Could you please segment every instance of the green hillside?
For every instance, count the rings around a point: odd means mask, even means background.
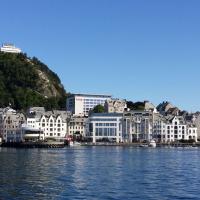
[[[0,52],[0,107],[4,107],[10,105],[15,109],[24,110],[31,106],[44,106],[48,109],[56,108],[60,109],[65,107],[66,94],[65,90],[60,81],[59,77],[53,72],[44,64],[35,57],[29,58],[24,54],[16,54],[6,53]]]

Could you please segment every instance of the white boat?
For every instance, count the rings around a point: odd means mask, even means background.
[[[70,141],[69,144],[69,146],[73,147],[76,146],[81,146],[81,143],[74,141]]]
[[[147,144],[140,144],[139,147],[149,147],[149,145]]]
[[[151,147],[155,148],[156,146],[156,142],[153,140],[151,140],[148,145],[150,147]]]

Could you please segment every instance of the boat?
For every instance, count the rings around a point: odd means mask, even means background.
[[[156,147],[156,143],[155,140],[150,140],[149,144],[147,145],[150,147],[156,148],[154,147]]]
[[[70,147],[81,146],[81,143],[74,141],[70,141],[69,144]]]
[[[139,147],[149,147],[149,145],[147,144],[140,144]]]

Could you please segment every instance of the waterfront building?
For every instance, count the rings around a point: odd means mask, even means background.
[[[173,142],[181,140],[187,140],[194,139],[194,141],[197,141],[197,128],[195,125],[191,124],[187,124],[182,116],[178,116],[170,115],[164,116],[158,113],[149,111],[131,111],[129,112],[125,112],[123,115],[123,120],[122,126],[123,134],[123,138],[125,142],[141,141],[149,141],[153,139],[154,140],[158,142],[168,143],[169,142]]]
[[[163,125],[163,129],[164,129],[161,135],[161,141],[165,143],[166,142],[172,142],[180,140],[186,140],[187,138],[187,125],[182,117],[178,116],[166,116],[165,119],[165,125]]]
[[[123,113],[122,126],[123,138],[124,142],[145,141],[143,140],[150,141],[152,138],[152,130],[153,112],[151,111],[129,111]]]
[[[5,108],[0,109],[0,133],[2,138],[4,142],[18,142],[22,140],[22,134],[21,129],[22,125],[26,120],[25,116],[24,114],[13,109],[9,107]]]
[[[30,111],[27,115],[26,125],[25,123],[23,126],[23,133],[25,138],[29,138],[33,137],[33,140],[38,138],[43,140],[48,139],[62,139],[66,136],[67,132],[67,127],[68,113],[65,111],[56,110],[50,111],[40,112],[44,109],[40,108],[39,110],[34,108],[35,109],[32,108],[28,111]],[[31,111],[35,110],[34,111],[34,112]]]
[[[68,135],[72,135],[70,136],[74,135],[79,136],[77,135],[82,136],[84,137],[85,135],[86,129],[86,125],[87,117],[81,116],[74,116],[76,115],[70,117],[68,123],[67,122],[68,127],[67,128],[68,132],[67,130]]]
[[[124,111],[127,107],[126,102],[125,100],[115,99],[107,99],[105,102],[104,106],[105,108],[105,112],[112,113],[123,113]]]
[[[21,49],[16,47],[12,44],[3,44],[1,48],[0,49],[1,52],[12,53],[21,53],[22,52]]]
[[[122,114],[118,113],[92,113],[88,118],[87,126],[86,131],[86,138],[88,138],[92,139],[93,144],[94,143],[102,141],[109,141],[118,142],[116,143],[122,142]]]
[[[72,114],[77,115],[84,116],[88,116],[90,110],[91,110],[97,105],[103,105],[104,107],[104,104],[107,99],[111,99],[111,96],[109,95],[102,95],[84,94],[71,94],[67,99],[67,103],[66,101],[67,107],[67,111],[70,111]]]

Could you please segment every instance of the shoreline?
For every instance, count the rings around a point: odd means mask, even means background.
[[[13,143],[3,143],[0,145],[1,147],[18,148],[56,148],[75,147],[82,147],[80,146],[91,147],[95,146],[102,147],[134,147],[139,148],[137,147],[144,148],[154,148],[159,147],[157,148],[164,147],[200,147],[200,143],[193,143],[195,144],[189,143],[172,143],[168,144],[164,143],[158,143],[157,142],[156,147],[149,147],[147,143],[105,143],[107,142],[101,143],[79,143],[79,145],[70,146],[63,142],[31,142],[17,143],[11,142]]]

